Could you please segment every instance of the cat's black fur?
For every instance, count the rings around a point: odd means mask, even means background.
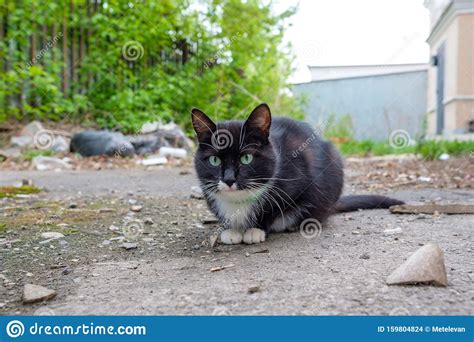
[[[246,121],[224,121],[216,124],[198,109],[193,109],[192,114],[193,125],[197,134],[199,145],[195,158],[195,167],[210,210],[226,225],[232,219],[231,215],[221,212],[217,197],[219,180],[229,185],[235,182],[239,190],[250,189],[255,192],[259,187],[264,194],[259,196],[257,201],[252,204],[252,214],[245,223],[244,230],[255,226],[269,233],[275,220],[286,217],[291,225],[296,227],[306,218],[313,218],[322,222],[333,213],[363,209],[386,208],[403,202],[386,197],[369,195],[340,197],[343,189],[343,165],[340,155],[330,142],[324,140],[308,124],[282,117],[271,118],[270,109],[266,104],[261,104],[254,110]],[[253,155],[253,160],[248,166],[240,163],[240,156],[248,153]],[[209,156],[218,156],[223,164],[213,167],[209,162]],[[232,140],[231,144],[218,144],[223,139]]]

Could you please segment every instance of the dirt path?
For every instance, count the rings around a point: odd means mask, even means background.
[[[470,314],[474,313],[474,277],[472,217],[459,215],[451,216],[400,216],[376,210],[334,216],[320,236],[308,239],[298,233],[272,235],[266,243],[259,245],[218,246],[213,249],[204,242],[217,225],[202,225],[202,219],[210,216],[203,201],[189,198],[190,187],[197,184],[193,173],[182,175],[182,170],[170,169],[157,171],[132,170],[49,172],[1,172],[0,185],[28,179],[48,191],[27,198],[3,201],[0,219],[5,228],[0,233],[0,313],[7,314],[264,314]],[[438,243],[445,252],[449,284],[447,288],[421,286],[390,287],[384,284],[386,277],[415,250],[428,242]],[[398,191],[392,194],[408,201],[437,199],[470,201],[474,194],[474,190],[447,190],[422,189]],[[25,305],[20,301],[23,283],[34,283],[54,289],[59,293],[56,299],[43,304]],[[47,231],[63,232],[65,238],[44,243],[41,233]],[[125,230],[131,227],[133,231],[127,235],[136,248],[127,250],[121,247]],[[402,234],[384,235],[384,229],[402,227]],[[211,267],[232,266],[221,271],[211,272]],[[132,205],[144,207],[138,212],[129,211]]]

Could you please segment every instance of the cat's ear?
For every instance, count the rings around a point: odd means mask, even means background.
[[[198,140],[201,141],[205,139],[210,133],[211,136],[216,129],[216,124],[203,112],[197,108],[193,108],[191,112],[192,112],[192,121],[194,129],[197,135]]]
[[[271,114],[269,106],[265,103],[262,103],[254,109],[245,123],[246,129],[256,129],[267,139],[269,135],[271,122]]]

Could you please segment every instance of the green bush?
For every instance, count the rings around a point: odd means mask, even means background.
[[[260,101],[269,103],[275,113],[298,117],[302,116],[299,100],[288,95],[288,78],[292,71],[292,57],[287,53],[288,47],[283,45],[283,33],[288,25],[287,19],[294,13],[294,8],[277,15],[264,0],[176,0],[142,1],[119,0],[103,2],[80,0],[69,2],[42,0],[0,2],[0,14],[6,19],[7,35],[0,43],[0,120],[22,119],[66,120],[80,122],[91,119],[102,127],[134,132],[145,122],[159,119],[164,121],[173,120],[191,131],[189,112],[193,106],[199,107],[215,119],[244,118]],[[87,33],[88,44],[85,55],[79,60],[80,32]],[[32,37],[36,37],[36,53],[42,52],[37,62],[32,64],[31,45]],[[45,38],[42,32],[46,28],[50,39],[57,38],[57,44],[44,49]],[[68,82],[64,93],[64,56],[65,50],[69,61],[66,78]],[[53,38],[52,27],[56,27],[58,36]],[[72,63],[72,51],[76,51],[77,59]],[[74,77],[69,71],[74,63]],[[68,46],[64,51],[63,42]]]

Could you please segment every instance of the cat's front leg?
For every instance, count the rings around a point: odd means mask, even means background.
[[[244,233],[242,229],[232,228],[231,228],[224,230],[220,235],[220,239],[222,243],[227,244],[241,244],[244,236]]]
[[[245,231],[243,237],[243,242],[247,244],[254,244],[264,242],[266,237],[266,232],[263,230],[259,228],[250,228]]]

